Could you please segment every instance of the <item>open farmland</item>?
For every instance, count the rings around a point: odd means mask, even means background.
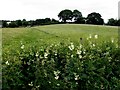
[[[32,27],[20,28],[2,28],[2,38],[3,62],[3,86],[4,90],[16,90],[20,89],[31,90],[93,90],[97,89],[102,90],[119,90],[120,86],[120,51],[117,44],[118,36],[118,27],[113,27],[105,26],[72,24],[61,24],[57,25],[49,25]]]
[[[74,25],[64,24],[62,25],[52,25],[40,26],[28,28],[5,28],[2,30],[3,42],[3,46],[4,48],[9,47],[11,47],[11,49],[14,45],[14,49],[20,42],[22,42],[28,45],[35,44],[49,44],[61,42],[66,42],[64,43],[71,41],[77,43],[79,43],[80,38],[84,38],[82,39],[85,40],[90,36],[90,33],[93,39],[94,37],[94,35],[98,35],[98,41],[100,40],[105,41],[110,40],[112,39],[117,40],[118,36],[118,28],[116,27],[103,26],[91,25]]]

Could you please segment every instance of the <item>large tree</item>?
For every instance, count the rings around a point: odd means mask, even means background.
[[[73,17],[75,21],[75,23],[85,23],[83,16],[82,18],[82,13],[79,11],[78,10],[74,10],[73,13]]]
[[[104,24],[104,20],[103,20],[101,15],[98,13],[94,12],[89,14],[88,14],[86,23],[89,24],[104,25],[102,24]]]
[[[58,14],[59,19],[63,21],[64,22],[66,22],[68,20],[72,20],[73,16],[73,14],[71,10],[67,9],[63,10]]]

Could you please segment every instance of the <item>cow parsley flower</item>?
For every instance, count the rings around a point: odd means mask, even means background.
[[[10,65],[8,61],[5,62],[6,65]]]
[[[38,51],[35,56],[38,57],[39,55]]]
[[[114,43],[114,39],[112,37],[111,42]]]
[[[71,58],[73,58],[73,55],[71,55]]]
[[[44,56],[44,58],[47,58],[48,54],[49,53],[45,53]]]
[[[82,57],[82,55],[79,55],[80,60]]]
[[[89,34],[89,38],[92,38],[92,36],[93,35]]]
[[[81,50],[77,50],[77,54],[79,55],[83,52]]]
[[[95,35],[95,39],[99,38],[98,37],[98,35]]]
[[[24,49],[24,45],[23,46],[22,44],[21,49]]]
[[[32,86],[33,86],[33,82],[32,82],[27,85]]]
[[[76,74],[78,73],[74,73],[75,78],[73,79],[78,80],[79,79],[79,75]]]
[[[59,76],[55,76],[55,79],[58,80]]]
[[[72,51],[74,48],[74,46],[72,42],[71,45],[67,47]]]
[[[93,47],[95,47],[95,44],[93,44]]]
[[[57,85],[58,86],[60,86],[59,82]]]
[[[80,44],[80,50],[82,48],[82,44]]]
[[[79,79],[79,75],[76,75],[74,79],[77,80]]]

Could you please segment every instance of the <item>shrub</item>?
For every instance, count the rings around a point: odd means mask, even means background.
[[[66,44],[60,43],[56,45],[45,46],[37,47],[34,46],[26,48],[23,44],[20,50],[14,51],[13,49],[12,53],[3,53],[3,90],[16,90],[20,89],[29,90],[97,90],[95,89],[102,90],[119,90],[120,88],[120,50],[116,45],[116,44],[109,42],[103,42],[101,45],[90,41],[90,43],[84,45],[84,44],[75,45],[74,43]]]

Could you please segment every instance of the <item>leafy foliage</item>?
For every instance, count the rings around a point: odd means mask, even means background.
[[[117,45],[117,44],[110,41],[106,41],[100,44],[99,44],[94,41],[98,39],[97,35],[96,35],[94,40],[90,38],[88,39],[87,43],[78,44],[78,45],[73,43],[67,44],[62,43],[54,44],[47,46],[46,45],[38,47],[39,46],[32,46],[26,47],[25,45],[21,44],[19,49],[6,52],[3,53],[3,90],[16,90],[20,89],[29,90],[92,90],[90,89],[97,90],[95,89],[104,90],[119,90],[120,88],[120,50]]]
[[[104,20],[102,19],[100,14],[95,12],[88,14],[86,23],[90,24],[103,25],[104,24]]]
[[[66,22],[66,20],[72,20],[73,16],[73,14],[71,10],[65,9],[66,10],[62,10],[58,15],[59,19],[62,19],[63,22]]]

